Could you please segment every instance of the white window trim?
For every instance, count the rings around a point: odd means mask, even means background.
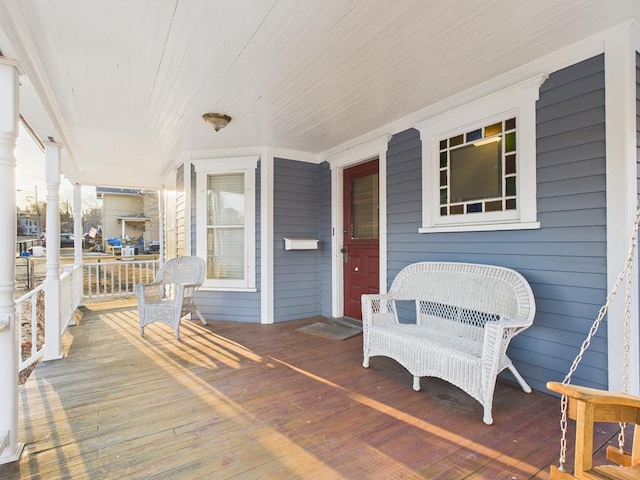
[[[507,230],[541,228],[537,220],[536,183],[536,102],[539,97],[539,86],[547,79],[547,75],[539,75],[431,118],[415,126],[420,132],[422,144],[422,226],[418,233]],[[494,120],[506,119],[517,116],[517,189],[518,195],[517,210],[510,211],[440,217],[439,212],[439,190],[436,184],[439,174],[439,142],[442,138],[472,130]]]
[[[200,289],[214,291],[256,291],[256,239],[255,218],[256,196],[255,181],[257,164],[259,155],[239,157],[193,160],[196,172],[196,203],[197,207],[196,218],[198,226],[206,225],[206,205],[207,175],[234,173],[244,173],[245,179],[245,259],[246,270],[245,279],[241,281],[216,280],[206,279]],[[206,261],[207,256],[206,249],[207,241],[206,236],[207,228],[198,228],[197,237],[197,255]]]

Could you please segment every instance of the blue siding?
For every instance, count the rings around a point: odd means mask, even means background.
[[[284,237],[308,237],[319,238],[320,212],[320,185],[318,165],[275,158],[274,165],[274,319],[277,322],[320,315],[320,253],[323,246],[318,250],[284,250]]]
[[[388,222],[388,277],[390,283],[402,267],[413,262],[427,260],[462,261],[494,264],[513,268],[523,274],[531,284],[537,301],[537,315],[533,326],[514,339],[509,354],[521,373],[534,388],[545,390],[546,381],[560,379],[566,374],[606,295],[605,152],[604,69],[603,56],[598,56],[552,74],[541,88],[537,111],[537,171],[538,217],[542,229],[519,231],[417,234],[421,221],[421,151],[418,131],[411,130],[395,135],[389,143],[387,180]],[[574,376],[577,383],[607,388],[606,324],[603,326]]]
[[[259,323],[261,319],[260,274],[261,246],[260,241],[261,223],[260,196],[261,198],[260,167],[260,161],[256,169],[256,253],[256,278],[257,292],[233,292],[211,291],[198,291],[196,301],[205,318],[215,320]],[[192,240],[194,248],[197,235],[195,189],[196,180],[194,172],[192,183],[193,187],[192,194]]]

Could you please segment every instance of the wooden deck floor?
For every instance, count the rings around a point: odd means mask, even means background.
[[[21,391],[21,440],[27,443],[21,461],[0,467],[1,479],[116,479],[125,478],[182,479],[191,478],[236,479],[379,479],[414,478],[441,479],[548,479],[548,465],[557,461],[559,441],[559,400],[543,393],[523,394],[515,384],[499,380],[494,398],[494,426],[483,425],[481,406],[455,387],[436,379],[422,379],[422,392],[413,392],[409,373],[388,358],[373,358],[369,369],[361,368],[361,335],[343,341],[329,340],[295,331],[313,319],[266,326],[212,321],[208,328],[191,321],[183,321],[181,342],[176,342],[170,329],[158,323],[147,327],[144,339],[138,335],[136,310],[132,308],[101,310],[88,307],[79,326],[70,327],[65,339],[67,358],[38,366]],[[599,429],[598,446],[606,442],[613,432]]]

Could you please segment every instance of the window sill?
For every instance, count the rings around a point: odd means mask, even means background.
[[[202,285],[198,290],[200,292],[235,292],[250,293],[254,293],[258,291],[255,287],[251,288],[237,287],[219,287]]]
[[[479,224],[447,225],[442,225],[430,227],[423,227],[419,228],[418,233],[424,234],[435,233],[468,232],[493,231],[522,230],[540,229],[540,222],[515,222],[513,223]]]

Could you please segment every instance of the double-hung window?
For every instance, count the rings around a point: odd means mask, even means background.
[[[257,164],[257,157],[236,157],[238,158],[203,160],[194,161],[197,177],[196,184],[197,194],[196,198],[197,246],[198,256],[205,259],[206,265],[204,288],[227,290],[255,290],[255,259],[256,255],[255,228],[255,171]]]
[[[535,103],[538,98],[540,84],[544,77],[538,77],[450,110],[429,119],[417,127],[421,133],[423,162],[423,224],[420,233],[538,228],[536,203],[536,142]]]

